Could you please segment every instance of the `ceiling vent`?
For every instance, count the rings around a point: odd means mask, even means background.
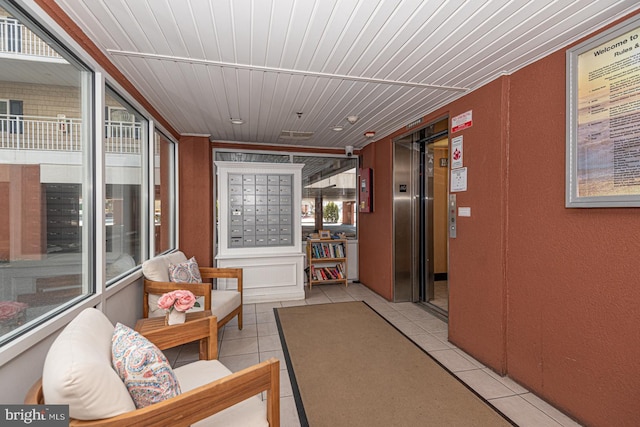
[[[295,131],[291,131],[283,130],[280,135],[280,139],[295,140],[308,140],[312,138],[314,134],[314,132]]]

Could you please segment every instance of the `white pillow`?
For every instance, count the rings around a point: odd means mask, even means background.
[[[179,264],[188,260],[187,259],[183,252],[179,251],[174,253],[159,256],[146,261],[142,265],[142,271],[144,275],[148,280],[162,282],[169,282],[169,264]]]
[[[69,404],[69,416],[77,419],[86,420],[98,419],[111,417],[135,410],[135,406],[124,384],[111,366],[111,339],[114,327],[102,312],[92,307],[84,310],[64,328],[52,345],[46,357],[43,370],[43,391],[46,404]]]
[[[183,252],[179,251],[173,253],[159,256],[146,261],[142,265],[142,271],[146,279],[153,281],[164,282],[169,282],[169,264],[179,264],[187,261],[187,259]],[[164,316],[165,312],[157,306],[158,299],[160,298],[160,295],[150,294],[148,300],[148,317],[155,317]]]

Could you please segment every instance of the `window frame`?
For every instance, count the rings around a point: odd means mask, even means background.
[[[177,234],[178,196],[177,172],[178,168],[178,143],[165,132],[159,128],[150,119],[150,130],[153,125],[153,130],[150,140],[151,145],[149,149],[150,156],[149,177],[149,190],[150,200],[149,241],[148,252],[149,256],[156,256],[176,250],[178,238]],[[164,216],[165,209],[167,209],[170,222],[169,231],[169,245],[170,247],[155,254],[155,248],[157,244],[155,240],[155,138],[156,133],[159,135],[161,144],[163,138],[171,145],[170,156],[168,161],[169,169],[168,173],[169,187],[168,206],[161,207],[161,215]]]
[[[79,72],[80,80],[80,97],[82,124],[82,143],[85,148],[82,152],[82,165],[83,229],[81,237],[82,241],[82,280],[83,294],[57,306],[38,318],[0,337],[0,366],[3,366],[22,353],[43,341],[61,326],[67,323],[83,309],[100,303],[102,290],[96,283],[96,248],[90,243],[95,238],[95,215],[91,215],[95,200],[95,192],[93,186],[95,179],[95,128],[94,124],[95,106],[97,99],[95,82],[98,75],[94,69],[81,59],[30,14],[10,1],[5,1],[0,5],[17,20],[45,42]],[[9,100],[9,110],[11,106],[11,100]],[[10,109],[6,114],[11,115]]]
[[[152,149],[153,139],[151,130],[153,129],[153,120],[144,114],[116,89],[109,82],[105,82],[104,89],[104,100],[109,96],[123,106],[114,108],[126,111],[133,116],[132,124],[136,122],[135,117],[146,122],[146,126],[141,127],[141,135],[134,139],[139,142],[140,148],[140,198],[138,202],[140,210],[139,237],[140,241],[139,248],[140,253],[131,256],[140,255],[140,262],[130,269],[110,278],[106,274],[106,216],[100,222],[105,230],[104,262],[105,274],[105,286],[109,288],[139,268],[144,260],[148,259],[151,252],[149,246],[149,238],[154,235],[149,233],[150,202],[150,190],[151,186],[150,171],[152,163]],[[106,190],[108,183],[106,178],[107,164],[107,154],[104,148],[106,139],[114,135],[106,131],[108,118],[104,117],[105,133],[102,140],[96,140],[96,144],[100,144],[104,157],[104,180],[102,187],[105,192],[101,208],[103,216],[106,206]],[[111,111],[113,107],[109,106],[102,111]]]
[[[108,85],[143,118],[149,122],[145,129],[146,139],[139,142],[144,145],[141,197],[143,222],[141,232],[141,262],[150,256],[153,238],[148,225],[153,226],[152,186],[153,160],[152,149],[154,130],[158,130],[173,144],[171,204],[174,219],[171,228],[174,247],[178,243],[178,207],[176,203],[178,196],[178,143],[160,126],[154,124],[153,116],[109,75],[103,70],[102,66],[69,35],[61,28],[53,26],[47,14],[33,5],[18,5],[12,0],[0,0],[0,6],[21,21],[25,26],[57,51],[65,54],[63,58],[83,72],[82,86],[83,121],[85,143],[82,189],[83,217],[83,241],[82,267],[84,276],[83,285],[88,286],[89,292],[66,302],[47,312],[36,323],[32,323],[0,345],[0,367],[5,367],[24,353],[29,351],[28,357],[40,357],[42,346],[49,346],[57,332],[87,307],[97,307],[104,311],[108,300],[127,287],[135,286],[142,276],[140,265],[115,280],[108,286],[106,282],[105,219],[104,207],[105,195],[105,155],[103,145],[105,134],[105,96]]]

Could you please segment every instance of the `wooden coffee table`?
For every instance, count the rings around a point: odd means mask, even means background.
[[[200,341],[199,348],[199,356],[201,360],[210,360],[217,359],[218,354],[217,347],[217,318],[211,314],[211,310],[206,310],[197,312],[187,313],[185,323],[174,325],[165,325],[165,316],[159,317],[145,318],[138,320],[135,326],[135,330],[150,340],[161,350],[174,347],[198,340]]]

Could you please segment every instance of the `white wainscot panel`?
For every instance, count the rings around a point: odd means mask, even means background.
[[[302,253],[289,256],[244,257],[240,258],[226,257],[218,257],[218,267],[231,267],[243,269],[243,292],[245,304],[265,302],[296,300],[301,300],[305,298],[303,272],[304,267]],[[220,280],[217,285],[222,288],[226,288],[227,282]],[[235,287],[234,281],[229,280],[228,285],[231,289]]]
[[[359,278],[358,250],[358,240],[348,240],[347,243],[348,247],[347,252],[348,261],[347,259],[348,267],[348,277],[349,281],[357,281]]]

